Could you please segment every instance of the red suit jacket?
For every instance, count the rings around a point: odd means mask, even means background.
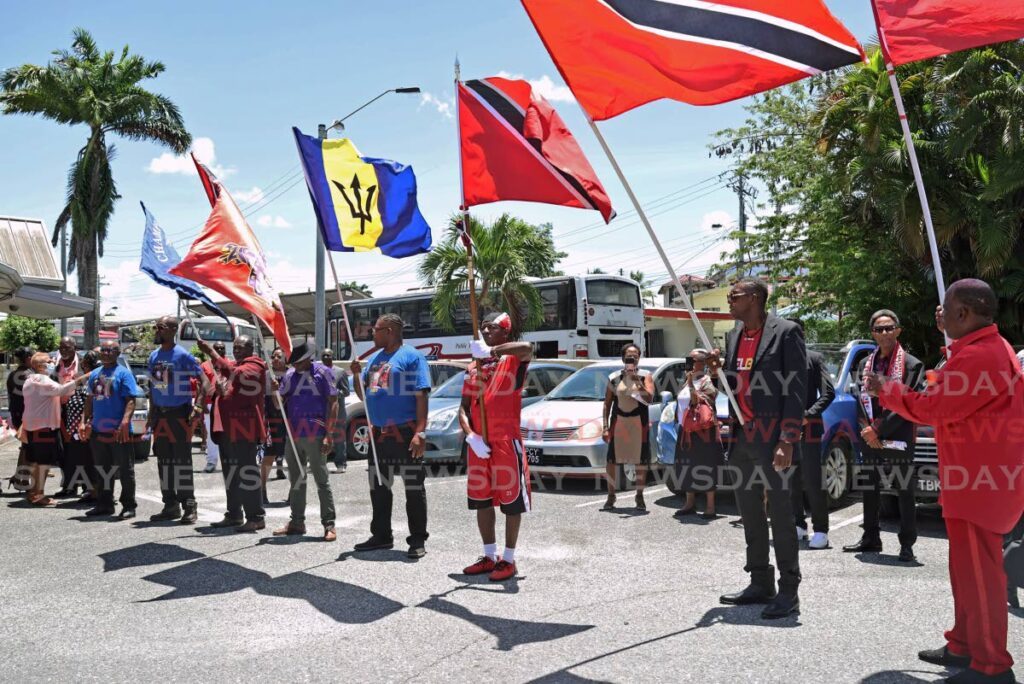
[[[1013,528],[1024,510],[1024,374],[1012,349],[993,324],[952,342],[949,362],[932,378],[925,392],[914,392],[899,383],[888,382],[878,396],[882,405],[915,422],[934,426],[939,457],[940,497],[944,517],[966,520],[994,533],[1005,534]]]

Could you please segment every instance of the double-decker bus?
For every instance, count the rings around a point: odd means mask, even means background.
[[[608,275],[565,276],[531,280],[543,303],[543,321],[537,329],[523,334],[523,339],[534,344],[537,357],[592,359],[620,357],[621,346],[629,342],[643,346],[644,318],[640,286],[631,279]],[[469,344],[473,333],[467,301],[455,311],[455,331],[443,330],[432,314],[433,290],[426,289],[395,296],[353,301],[346,304],[355,340],[355,358],[365,358],[373,351],[372,330],[376,318],[387,313],[398,314],[405,323],[404,334],[405,342],[421,350],[428,359],[457,359],[470,357]],[[340,305],[334,304],[329,310],[327,340],[337,359],[349,359],[349,347]]]

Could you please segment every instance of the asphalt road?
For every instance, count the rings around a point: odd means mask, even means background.
[[[36,510],[8,493],[0,502],[0,534],[4,540],[0,579],[0,676],[7,681],[345,681],[858,682],[933,682],[950,673],[916,660],[917,650],[939,646],[952,617],[943,526],[935,513],[922,514],[917,566],[897,565],[895,527],[884,530],[885,554],[856,558],[837,549],[859,538],[860,504],[833,512],[833,550],[802,553],[801,616],[776,622],[761,621],[758,608],[719,606],[718,594],[743,588],[743,535],[730,497],[722,501],[719,520],[678,522],[670,515],[682,502],[660,486],[648,489],[648,514],[599,512],[604,496],[590,483],[569,483],[562,491],[538,492],[519,541],[519,580],[501,586],[457,574],[481,553],[473,516],[465,509],[464,476],[429,478],[430,537],[427,556],[418,562],[406,560],[404,548],[353,556],[351,546],[367,537],[370,513],[365,462],[354,462],[346,474],[330,476],[338,510],[338,542],[270,537],[270,527],[287,520],[285,481],[271,482],[268,530],[257,535],[226,534],[206,527],[223,514],[222,474],[196,474],[201,523],[194,527],[147,521],[160,507],[154,459],[139,465],[139,518],[130,522],[86,519],[81,505]],[[1010,651],[1024,655],[1024,612],[1010,616]],[[405,538],[404,495],[395,488],[395,541]],[[11,473],[16,458],[9,444],[0,450],[0,473]],[[320,533],[313,487],[307,517],[310,534]]]

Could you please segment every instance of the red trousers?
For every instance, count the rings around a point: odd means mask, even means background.
[[[949,542],[949,568],[954,602],[955,626],[945,634],[949,650],[954,654],[971,656],[971,669],[990,675],[1002,674],[1013,666],[1013,660],[1007,650],[1007,624],[1008,620],[1007,581],[1003,561],[1003,535],[989,531],[965,520],[946,518],[946,524]]]

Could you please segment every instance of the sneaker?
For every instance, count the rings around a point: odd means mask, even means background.
[[[166,507],[160,512],[150,516],[150,521],[165,521],[176,520],[180,518],[182,514],[181,508],[177,505],[172,507]]]
[[[796,526],[796,532],[797,540],[800,541],[808,539],[808,534],[807,529],[799,526]]]
[[[510,563],[500,559],[496,564],[493,571],[489,575],[489,580],[493,582],[505,581],[513,577],[517,574],[517,569],[515,563]]]
[[[815,532],[811,538],[808,545],[809,549],[822,550],[830,548],[829,539],[827,533],[821,532]]]
[[[487,556],[482,556],[474,563],[464,568],[462,573],[465,575],[478,575],[492,572],[495,568],[496,564],[494,560]]]
[[[216,466],[215,464],[207,464],[204,469],[203,473],[211,473],[215,472]]]

